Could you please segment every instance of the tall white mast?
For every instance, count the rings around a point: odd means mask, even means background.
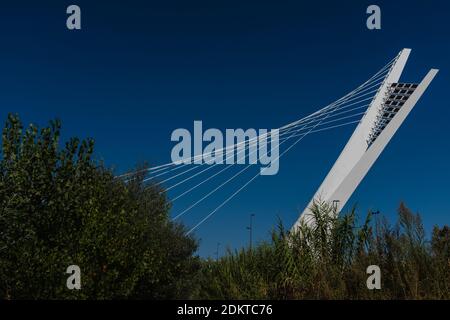
[[[309,225],[314,224],[314,220],[311,214],[310,209],[315,199],[336,205],[337,213],[342,209],[354,191],[408,115],[429,85],[437,73],[438,69],[431,69],[419,84],[409,83],[398,83],[411,51],[410,49],[403,49],[396,58],[389,72],[360,122],[332,168],[311,200],[293,227],[294,231],[302,221]]]

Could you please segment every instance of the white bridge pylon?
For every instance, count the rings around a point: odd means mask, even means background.
[[[336,212],[339,213],[345,205],[357,187],[406,118],[423,94],[437,73],[438,69],[431,69],[420,83],[399,83],[400,77],[410,54],[411,49],[403,49],[398,55],[368,108],[340,155],[317,191],[292,228],[292,230],[296,230],[302,222],[310,226],[315,222],[310,210],[314,201],[322,201],[336,206]]]

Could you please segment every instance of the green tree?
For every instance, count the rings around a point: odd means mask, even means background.
[[[143,185],[142,175],[134,175],[127,183],[114,177],[111,171],[93,159],[94,143],[92,139],[82,140],[71,138],[62,149],[60,143],[60,122],[54,121],[41,130],[32,124],[24,131],[18,117],[10,114],[3,130],[0,166],[0,299],[89,299],[134,298],[160,299],[165,298],[190,298],[192,282],[199,266],[199,259],[193,255],[197,247],[196,241],[191,237],[187,237],[182,225],[172,223],[169,218],[170,205],[163,190],[156,184]],[[66,268],[73,263],[81,268],[81,290],[69,290],[66,286]]]

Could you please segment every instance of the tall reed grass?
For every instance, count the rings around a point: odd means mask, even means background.
[[[293,233],[285,229],[281,222],[271,233],[271,241],[261,243],[252,249],[248,248],[228,253],[217,261],[211,259],[204,261],[199,281],[199,287],[196,297],[207,299],[450,299],[450,230],[448,226],[441,228],[435,227],[430,240],[427,240],[420,216],[412,213],[402,202],[398,210],[398,220],[394,225],[390,225],[385,218],[368,214],[360,226],[355,210],[343,215],[338,216],[331,205],[323,202],[315,202],[310,210],[316,222],[312,228],[302,224],[297,232]],[[366,283],[368,276],[366,270],[369,265],[380,266],[382,286],[381,290],[368,290]]]

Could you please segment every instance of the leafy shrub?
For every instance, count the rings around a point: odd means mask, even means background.
[[[143,185],[141,176],[136,175],[127,183],[113,177],[112,172],[92,159],[94,144],[93,140],[70,139],[62,149],[59,145],[61,124],[57,121],[51,122],[50,126],[40,130],[32,124],[24,132],[19,117],[10,115],[3,130],[0,166],[0,299],[80,299],[141,298],[157,299],[168,298],[188,298],[191,293],[191,280],[199,268],[199,259],[192,256],[198,245],[192,237],[186,237],[184,227],[170,222],[168,214],[170,206],[163,191],[156,185]],[[74,264],[81,268],[81,290],[67,290],[66,280],[69,275],[65,273],[68,266]]]

